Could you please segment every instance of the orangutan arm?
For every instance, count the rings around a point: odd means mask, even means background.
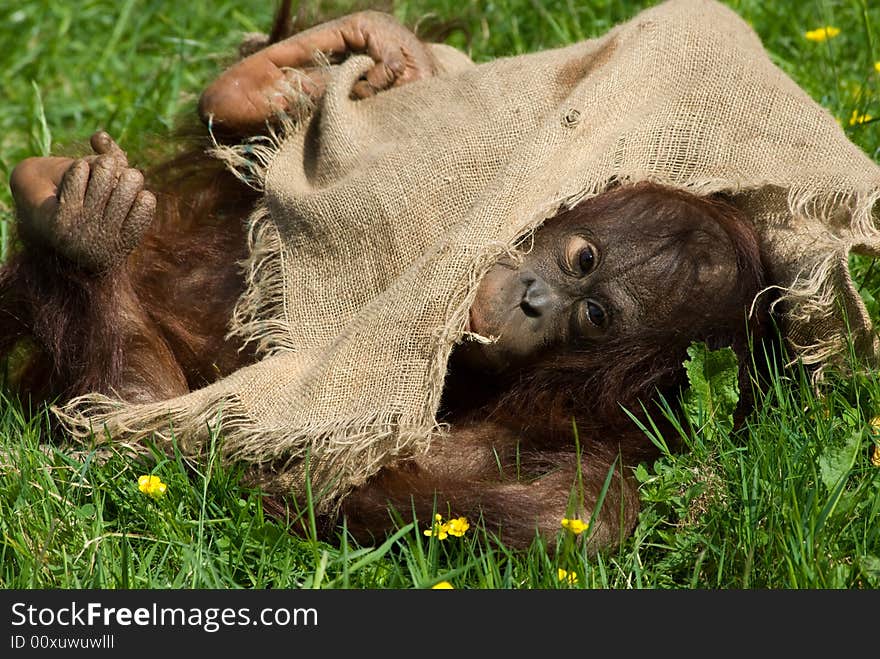
[[[363,53],[370,56],[376,63],[354,87],[351,93],[354,98],[365,98],[390,87],[398,86],[433,75],[436,67],[430,51],[418,38],[389,15],[373,11],[364,11],[321,24],[258,51],[224,71],[202,94],[199,105],[199,113],[203,121],[224,131],[237,134],[252,134],[261,132],[275,113],[289,110],[291,89],[300,91],[313,100],[322,96],[326,83],[326,71],[321,60],[337,62],[354,53]]]

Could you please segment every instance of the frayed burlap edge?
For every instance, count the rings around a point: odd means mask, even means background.
[[[756,215],[764,234],[763,251],[770,261],[778,258],[783,248],[777,247],[773,239],[774,226],[787,225],[795,218],[813,228],[814,233],[806,232],[801,238],[815,253],[822,252],[824,256],[794,270],[783,268],[782,281],[772,283],[759,296],[774,290],[779,295],[770,307],[781,323],[784,337],[792,352],[786,366],[802,363],[810,369],[814,382],[821,382],[830,367],[847,372],[854,365],[852,356],[871,368],[880,362],[880,341],[859,293],[852,281],[849,270],[849,255],[853,253],[876,257],[880,255],[880,233],[876,226],[877,207],[880,200],[880,180],[875,186],[865,190],[825,193],[815,193],[810,185],[788,190],[781,208],[778,200],[767,202],[766,207]],[[747,203],[747,212],[754,212],[754,203]],[[772,197],[772,192],[763,194],[759,191],[759,197]],[[827,229],[836,225],[836,232]]]
[[[351,424],[315,425],[299,429],[277,428],[269,431],[255,423],[232,394],[206,400],[197,408],[190,405],[169,406],[167,401],[142,405],[127,405],[105,396],[90,394],[73,399],[67,405],[51,409],[75,440],[100,447],[103,442],[141,454],[148,443],[168,452],[179,450],[184,457],[205,460],[214,446],[225,464],[243,463],[248,466],[245,480],[269,493],[291,495],[302,502],[310,491],[318,513],[334,513],[339,501],[347,492],[399,456],[412,455],[415,446],[426,446],[432,435],[443,430],[443,426],[402,426],[394,415],[379,413]]]

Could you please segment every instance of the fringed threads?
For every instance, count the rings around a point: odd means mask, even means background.
[[[265,427],[248,414],[234,392],[222,391],[213,396],[196,399],[193,394],[176,400],[142,405],[128,405],[101,395],[82,396],[52,410],[69,434],[84,443],[91,442],[104,443],[102,437],[113,437],[113,446],[143,453],[151,441],[166,450],[178,449],[188,458],[204,460],[212,448],[217,449],[225,464],[250,464],[253,483],[267,490],[292,495],[296,498],[305,497],[305,464],[309,463],[309,484],[319,513],[332,513],[344,495],[397,457],[412,454],[416,447],[426,446],[435,428],[421,424],[401,425],[398,415],[378,412],[356,420],[334,421],[297,427]],[[214,447],[214,438],[221,439]]]
[[[240,337],[244,345],[255,344],[257,354],[266,357],[274,355],[282,351],[292,351],[296,349],[292,341],[289,328],[289,320],[286,308],[286,285],[284,275],[284,263],[285,249],[277,228],[265,203],[260,201],[248,221],[249,258],[243,263],[246,279],[246,288],[234,308],[228,337]]]

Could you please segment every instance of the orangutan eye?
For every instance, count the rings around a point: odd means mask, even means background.
[[[591,324],[597,327],[604,327],[607,319],[606,313],[602,307],[593,301],[591,300],[586,302],[586,310],[587,318]]]
[[[565,261],[567,265],[567,269],[575,276],[579,277],[590,273],[595,269],[598,263],[598,255],[595,246],[581,236],[572,236],[567,243]]]
[[[585,274],[591,272],[595,264],[595,253],[591,245],[589,245],[580,250],[578,257],[578,264],[581,271]]]

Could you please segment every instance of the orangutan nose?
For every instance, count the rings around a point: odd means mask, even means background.
[[[525,287],[520,306],[524,313],[530,317],[539,317],[550,311],[552,304],[552,294],[550,289],[544,280],[531,272],[526,272],[521,275],[521,280]]]

